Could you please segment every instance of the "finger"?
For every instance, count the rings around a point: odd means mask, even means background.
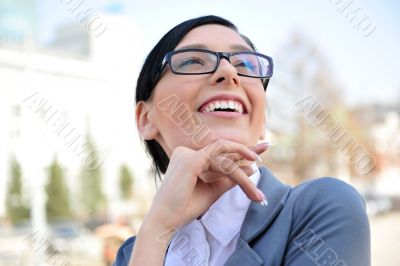
[[[218,169],[220,170],[216,171],[209,170],[198,175],[205,183],[215,182],[217,180],[223,178],[221,177],[226,177],[226,173],[232,171],[230,170],[225,170]],[[253,162],[248,160],[242,159],[238,153],[224,153],[217,157],[217,158],[224,157],[236,162],[238,167],[246,166],[250,166]],[[246,168],[246,173],[248,172],[250,176],[252,172],[251,166],[250,168]]]
[[[247,165],[252,163],[254,161],[250,161],[242,158],[240,154],[230,152],[232,153],[226,153],[220,154],[225,156],[233,161],[240,161],[239,164],[240,165]],[[268,142],[262,142],[264,143],[260,143],[254,146],[249,147],[247,147],[258,155],[266,151],[269,147],[270,143]],[[256,158],[260,161],[261,158]]]
[[[255,162],[243,159],[238,161],[237,162],[237,163],[240,167],[245,166],[250,166]]]
[[[203,148],[204,149],[200,149],[207,154],[208,154],[209,158],[211,158],[219,156],[222,154],[232,154],[232,156],[235,156],[234,153],[237,153],[245,159],[251,160],[253,161],[259,158],[258,154],[245,145],[239,143],[226,140],[218,139],[217,140]]]
[[[199,177],[200,178],[206,183],[210,183],[227,176],[219,171],[207,171],[205,172],[200,174]]]
[[[249,160],[243,159],[243,158],[240,154],[236,153],[224,153],[219,156],[223,156],[235,162],[239,165],[239,167],[247,165],[250,165],[255,162],[253,160]]]
[[[211,183],[216,181],[222,178],[226,178],[224,177],[228,176],[220,171],[208,171],[199,175],[199,178],[203,180],[206,183]],[[251,166],[251,162],[247,161],[245,162],[250,162],[246,165],[238,165],[244,172],[247,176],[249,176],[253,175],[255,171]]]
[[[219,157],[218,159],[211,162],[211,166],[212,170],[217,171],[221,171],[228,174],[228,176],[238,184],[247,196],[250,199],[258,202],[263,200],[263,197],[259,193],[259,191],[256,186],[248,177],[244,171],[235,163],[224,157]]]
[[[243,166],[240,167],[244,173],[248,176],[249,176],[253,175],[255,171],[251,166],[247,165]]]
[[[254,152],[258,154],[260,154],[264,152],[268,149],[271,144],[268,142],[264,142],[260,143],[254,146],[250,147],[250,149]]]

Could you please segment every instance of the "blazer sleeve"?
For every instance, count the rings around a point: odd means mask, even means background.
[[[327,177],[311,181],[301,186],[295,192],[297,197],[294,203],[291,231],[284,262],[284,265],[296,266],[303,265],[370,266],[370,230],[368,218],[366,211],[365,203],[360,194],[350,185],[336,178]]]
[[[135,240],[136,236],[132,236],[125,241],[118,250],[115,261],[114,260],[113,266],[126,266],[129,264],[130,256],[131,255]]]

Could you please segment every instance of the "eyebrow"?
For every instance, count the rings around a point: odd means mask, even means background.
[[[178,48],[178,50],[189,49],[204,49],[209,50],[209,49],[206,45],[202,44],[193,44],[189,45],[186,45]],[[254,51],[250,48],[240,44],[235,44],[230,46],[230,49],[234,51],[249,51],[253,52]]]

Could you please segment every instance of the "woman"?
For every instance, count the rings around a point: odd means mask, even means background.
[[[127,240],[119,249],[115,265],[316,265],[370,265],[370,246],[369,225],[363,200],[352,187],[337,179],[327,177],[305,182],[293,188],[283,184],[265,168],[257,168],[255,162],[268,147],[268,142],[263,142],[265,125],[265,93],[273,66],[271,58],[256,52],[255,48],[248,38],[240,34],[231,22],[217,16],[206,16],[186,21],[176,26],[163,37],[148,55],[138,79],[136,93],[136,120],[138,128],[158,173],[165,174],[159,189],[137,235]]]

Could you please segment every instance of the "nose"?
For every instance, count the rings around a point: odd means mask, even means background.
[[[227,83],[227,85],[232,85],[239,86],[240,84],[239,76],[238,76],[236,68],[224,57],[221,59],[218,67],[211,77],[211,81],[212,85]]]

